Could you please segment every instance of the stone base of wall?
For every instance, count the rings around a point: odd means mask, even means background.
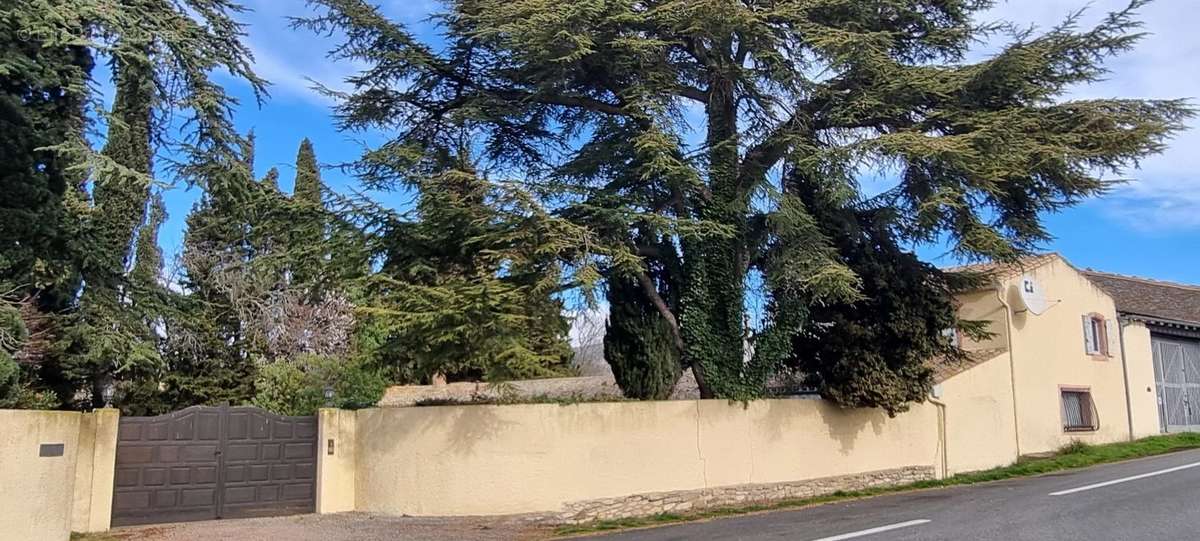
[[[579,501],[566,504],[563,512],[545,518],[553,522],[574,524],[600,520],[656,515],[664,513],[816,497],[840,491],[850,491],[876,487],[893,486],[934,479],[936,474],[933,466],[912,466],[901,468],[792,482],[736,485],[693,490],[650,493],[621,497]]]

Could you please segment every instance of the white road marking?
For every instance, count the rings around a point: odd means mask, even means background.
[[[875,534],[899,529],[928,523],[932,521],[925,519],[920,519],[889,525],[864,530],[828,537],[817,539],[812,541],[841,541]]]
[[[1196,462],[1171,468],[1128,477],[1113,480],[1061,491],[1049,493],[1050,496],[1058,496],[1076,493],[1094,489],[1142,479],[1171,473],[1196,467],[1200,467],[1200,462]]]

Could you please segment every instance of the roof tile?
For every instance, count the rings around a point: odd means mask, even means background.
[[[1082,273],[1112,297],[1119,312],[1187,323],[1200,324],[1200,286],[1174,283],[1095,271],[1088,269]]]

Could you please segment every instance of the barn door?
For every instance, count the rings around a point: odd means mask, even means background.
[[[1161,423],[1166,432],[1200,431],[1200,342],[1183,339],[1154,336],[1152,341]]]

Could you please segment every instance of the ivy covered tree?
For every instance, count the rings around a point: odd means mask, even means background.
[[[863,277],[838,258],[832,241],[798,197],[806,183],[833,184],[857,200],[860,173],[881,170],[895,172],[895,186],[877,199],[896,215],[890,233],[903,244],[943,239],[963,258],[1013,259],[1048,238],[1040,217],[1104,192],[1111,184],[1102,178],[1162,149],[1192,110],[1175,100],[1064,99],[1067,90],[1105,76],[1104,61],[1133,47],[1139,36],[1134,12],[1145,0],[1137,0],[1089,29],[1078,29],[1076,16],[1041,34],[973,22],[988,0],[586,0],[450,0],[439,14],[445,47],[428,44],[363,0],[314,0],[318,13],[296,25],[346,37],[333,56],[366,65],[339,97],[338,117],[344,129],[381,129],[390,140],[362,156],[358,171],[369,186],[386,186],[421,173],[430,149],[456,137],[463,117],[469,118],[487,165],[528,180],[551,210],[602,235],[607,247],[637,252],[644,261],[610,261],[604,274],[631,276],[645,286],[648,269],[665,267],[674,303],[649,286],[644,291],[668,324],[705,397],[745,398],[761,395],[765,381],[787,358],[813,304],[847,302],[863,294]],[[760,275],[769,312],[764,322],[747,325],[744,306]],[[1005,39],[998,53],[976,63],[965,59],[973,42]],[[870,386],[869,371],[849,371],[844,379]],[[901,370],[893,374],[922,386],[921,373]],[[871,403],[877,395],[861,394],[851,403]]]

